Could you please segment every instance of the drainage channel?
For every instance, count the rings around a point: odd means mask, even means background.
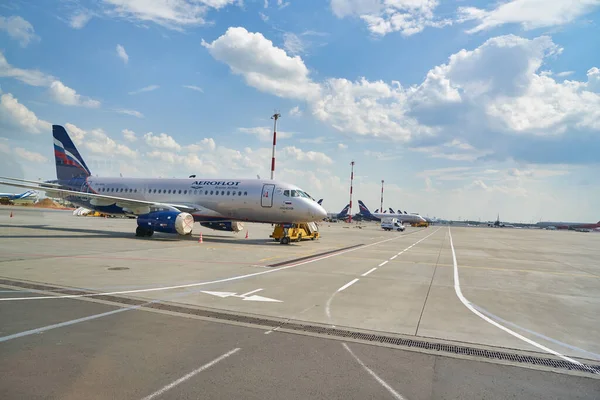
[[[146,308],[234,322],[292,331],[309,333],[329,336],[333,338],[346,338],[376,343],[383,343],[401,348],[414,348],[468,356],[473,356],[488,359],[533,365],[596,374],[600,374],[600,365],[585,364],[579,365],[564,360],[538,356],[524,355],[512,352],[483,349],[460,345],[433,342],[425,340],[402,338],[389,335],[362,332],[349,329],[343,329],[312,324],[292,322],[284,322],[274,319],[242,315],[211,310],[207,310],[166,303],[147,303],[149,301],[109,295],[100,295],[93,298],[125,305],[142,305]],[[73,295],[85,295],[94,293],[80,290],[63,288],[41,284],[4,279],[0,279],[0,285],[44,291],[51,291],[56,294]]]

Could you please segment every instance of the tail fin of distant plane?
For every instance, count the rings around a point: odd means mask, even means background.
[[[349,207],[350,209],[350,204],[347,204],[340,212],[339,214],[338,212],[337,218],[343,218],[347,216],[348,215]]]
[[[316,202],[320,205],[322,205],[323,199],[320,199]]]
[[[363,200],[358,200],[359,208],[359,213],[363,215],[371,215],[371,213],[366,206],[362,201]]]
[[[405,210],[404,213],[404,214],[408,214]]]
[[[390,213],[393,214],[395,213],[393,209],[390,207],[389,210]]]
[[[91,175],[91,173],[77,149],[63,126],[57,125],[53,125],[54,150],[57,175],[58,180],[70,180],[77,177],[87,177]]]
[[[399,208],[397,212],[398,214],[402,214],[402,212]]]
[[[379,211],[379,209],[377,209],[376,208],[375,213],[378,213]]]

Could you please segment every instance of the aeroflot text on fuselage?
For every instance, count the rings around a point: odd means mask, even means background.
[[[237,186],[241,183],[238,181],[194,181],[191,186],[191,188],[196,189],[200,189],[204,187],[202,186],[221,186],[232,187]]]

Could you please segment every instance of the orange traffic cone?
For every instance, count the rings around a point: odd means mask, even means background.
[[[199,238],[198,243],[203,243],[203,236],[201,231],[200,234]]]
[[[245,239],[248,239],[249,238],[248,231],[248,229],[245,236]]]

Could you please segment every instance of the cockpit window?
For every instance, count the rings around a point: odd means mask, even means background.
[[[299,197],[299,193],[295,190],[291,190],[291,197]]]
[[[284,190],[284,193],[283,191],[284,196],[289,197],[290,195],[290,191],[288,190]]]

